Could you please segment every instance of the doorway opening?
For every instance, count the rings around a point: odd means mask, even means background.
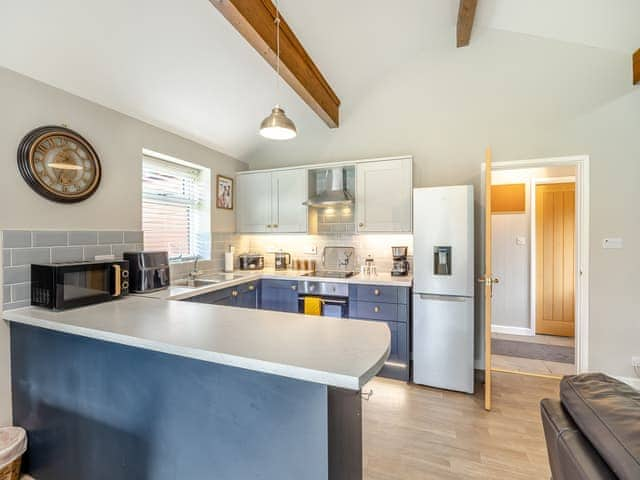
[[[587,370],[588,299],[588,156],[579,156],[511,162],[494,163],[492,167],[491,194],[491,210],[493,273],[500,281],[493,286],[491,328],[491,370],[554,377],[578,373]]]

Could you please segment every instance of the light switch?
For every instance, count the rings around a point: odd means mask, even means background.
[[[623,247],[623,239],[621,238],[605,238],[602,243],[602,247],[605,249],[622,249]]]
[[[526,237],[522,236],[516,236],[516,245],[518,245],[522,246],[526,245]]]

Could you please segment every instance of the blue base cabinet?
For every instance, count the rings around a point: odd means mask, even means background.
[[[260,309],[297,313],[298,311],[298,281],[284,280],[262,279]]]
[[[260,295],[260,281],[253,281],[239,285],[192,297],[186,300],[191,302],[240,307],[247,308],[258,308],[259,304],[258,300]]]
[[[410,287],[397,287],[369,285],[349,285],[349,317],[353,319],[380,321],[387,323],[391,333],[391,346],[389,358],[378,376],[408,381],[410,377]]]

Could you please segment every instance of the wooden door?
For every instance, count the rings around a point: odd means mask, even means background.
[[[308,211],[307,207],[303,204],[307,199],[308,195],[307,180],[307,169],[296,169],[273,172],[271,178],[272,185],[271,189],[272,193],[272,231],[279,233],[307,233]]]
[[[356,223],[358,232],[411,232],[412,204],[412,177],[411,158],[360,163],[356,168]]]
[[[575,284],[575,183],[537,184],[536,192],[536,333],[563,336],[574,336]]]
[[[492,187],[492,177],[491,173],[492,165],[492,156],[491,149],[487,148],[485,154],[485,196],[484,200],[485,210],[484,227],[485,225],[485,243],[484,274],[479,278],[479,282],[484,285],[485,324],[484,322],[485,336],[485,409],[490,411],[492,402],[492,382],[491,373],[492,369],[491,360],[492,351],[491,346],[492,291],[493,285],[499,281],[492,273]]]
[[[271,173],[267,172],[261,172],[242,175],[238,175],[237,180],[237,231],[241,233],[255,233],[270,232],[272,228],[271,211],[272,206],[271,197]]]

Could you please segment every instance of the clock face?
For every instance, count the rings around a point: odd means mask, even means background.
[[[21,143],[18,152],[18,165],[21,173],[29,185],[38,193],[51,200],[63,202],[75,202],[83,200],[92,195],[97,188],[101,177],[101,166],[97,154],[88,142],[77,133],[63,127],[42,127],[27,134]]]

